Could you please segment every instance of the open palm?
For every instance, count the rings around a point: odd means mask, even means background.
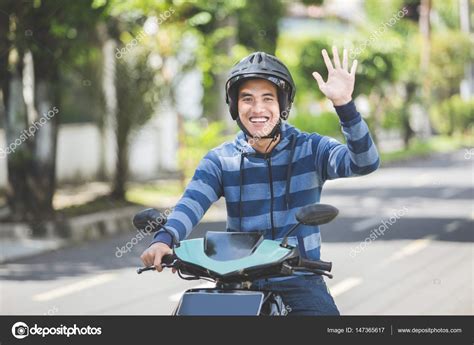
[[[353,61],[350,71],[348,69],[348,56],[347,49],[343,49],[343,57],[342,66],[340,61],[337,48],[333,46],[333,53],[334,67],[331,61],[326,50],[322,50],[322,54],[328,71],[328,78],[325,83],[321,75],[317,72],[313,72],[313,76],[317,82],[321,92],[337,106],[345,104],[351,101],[354,88],[355,78],[355,74],[357,66],[357,60]]]

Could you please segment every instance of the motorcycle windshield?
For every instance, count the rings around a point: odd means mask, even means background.
[[[269,240],[263,240],[250,255],[240,258],[223,261],[214,259],[205,254],[204,247],[204,239],[200,238],[182,241],[180,246],[175,249],[175,253],[180,260],[202,267],[222,275],[226,275],[233,272],[247,269],[258,266],[268,265],[282,261],[286,257],[292,253],[290,249],[281,247],[279,241]]]
[[[243,258],[252,254],[263,239],[263,234],[256,232],[218,232],[208,231],[204,239],[204,250],[206,255],[215,260],[221,261],[225,261]]]

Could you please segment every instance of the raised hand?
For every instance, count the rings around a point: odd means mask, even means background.
[[[343,49],[343,60],[341,65],[337,48],[333,45],[333,53],[334,67],[325,48],[322,53],[328,72],[328,78],[325,83],[321,75],[317,72],[313,72],[313,76],[317,82],[322,93],[329,99],[330,99],[335,106],[344,105],[351,101],[354,88],[355,78],[355,74],[357,66],[357,60],[353,61],[350,71],[348,69],[348,54],[347,49]]]

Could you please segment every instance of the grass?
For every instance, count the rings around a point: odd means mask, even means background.
[[[125,200],[120,200],[113,198],[109,195],[101,195],[90,201],[70,206],[57,209],[58,214],[67,217],[79,216],[85,214],[131,206],[156,207],[168,207],[176,203],[176,198],[182,194],[181,184],[179,180],[168,180],[154,183],[144,184],[130,184],[126,190]]]
[[[176,203],[176,199],[183,193],[183,189],[179,180],[168,180],[150,184],[139,184],[130,186],[127,190],[126,195],[126,200],[133,203],[156,207],[166,207]]]
[[[86,203],[71,206],[63,208],[57,210],[57,213],[67,218],[97,212],[120,208],[130,206],[139,206],[134,203],[127,200],[117,200],[107,195],[105,196],[101,196],[93,200]]]
[[[434,153],[444,153],[453,151],[465,147],[472,147],[474,143],[472,136],[455,136],[451,137],[445,136],[436,136],[424,141],[418,139],[412,142],[409,148],[380,154],[382,163],[388,163],[429,156]]]

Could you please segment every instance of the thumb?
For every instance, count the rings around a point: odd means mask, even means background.
[[[320,89],[322,89],[324,87],[325,83],[321,75],[317,72],[313,72],[312,75],[315,79],[317,82]]]

